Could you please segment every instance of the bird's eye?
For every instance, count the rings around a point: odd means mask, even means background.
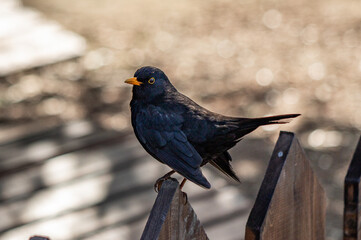
[[[155,78],[153,77],[149,79],[148,82],[150,84],[154,84],[155,80]]]

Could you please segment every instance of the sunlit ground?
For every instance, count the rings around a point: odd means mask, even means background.
[[[2,133],[1,140],[35,130],[20,127],[33,122],[49,125],[85,118],[93,120],[106,128],[118,131],[126,131],[130,129],[129,113],[130,87],[123,84],[124,80],[132,76],[137,68],[144,65],[152,65],[163,69],[178,89],[210,110],[227,115],[252,117],[286,113],[301,113],[302,116],[281,128],[273,126],[262,128],[253,133],[249,141],[245,140],[246,147],[238,147],[233,152],[239,159],[233,163],[244,184],[252,187],[251,195],[255,196],[260,185],[272,147],[281,129],[295,132],[303,145],[319,178],[329,197],[327,227],[327,239],[342,239],[343,180],[361,128],[361,82],[361,46],[360,13],[361,5],[360,1],[262,1],[138,1],[54,0],[24,0],[25,5],[36,8],[49,18],[59,22],[68,29],[80,34],[87,40],[88,48],[84,56],[77,59],[10,75],[0,80],[0,129]],[[56,181],[61,176],[51,175],[54,168],[66,168],[69,175],[73,174],[73,160],[70,154],[59,166],[51,166],[51,160],[43,170],[45,181]],[[102,179],[92,185],[78,187],[89,201],[102,199],[107,193],[97,191],[92,194],[85,191],[107,183],[108,179]],[[51,150],[51,144],[29,148],[29,156]],[[265,139],[267,149],[258,150],[256,143],[260,138]],[[29,212],[23,212],[24,216],[42,213],[35,208],[29,207]],[[58,208],[75,200],[67,196]],[[254,149],[252,155],[242,153],[248,148]]]

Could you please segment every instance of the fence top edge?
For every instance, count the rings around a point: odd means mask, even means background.
[[[360,182],[361,176],[361,134],[353,156],[350,164],[348,170],[345,180],[345,182],[357,183]]]

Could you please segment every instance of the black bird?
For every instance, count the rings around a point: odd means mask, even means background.
[[[177,91],[163,71],[154,67],[147,66],[139,69],[135,72],[134,77],[124,82],[133,85],[133,96],[130,103],[131,109],[131,121],[136,137],[147,152],[160,162],[166,164],[173,170],[157,181],[155,187],[159,187],[162,181],[168,178],[175,172],[179,173],[185,178],[182,183],[181,188],[187,179],[205,188],[211,188],[210,184],[203,175],[200,168],[207,163],[209,163],[236,181],[240,181],[230,165],[232,158],[227,151],[240,141],[242,137],[263,125],[288,123],[280,120],[297,117],[301,114],[291,114],[257,118],[249,118],[229,117],[214,113],[200,106],[189,98]]]

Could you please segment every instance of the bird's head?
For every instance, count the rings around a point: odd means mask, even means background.
[[[134,85],[133,90],[133,98],[137,99],[148,100],[152,100],[157,97],[164,95],[168,91],[174,89],[168,78],[163,71],[159,69],[154,67],[147,66],[139,69],[135,72],[134,77],[126,80],[125,83]]]

